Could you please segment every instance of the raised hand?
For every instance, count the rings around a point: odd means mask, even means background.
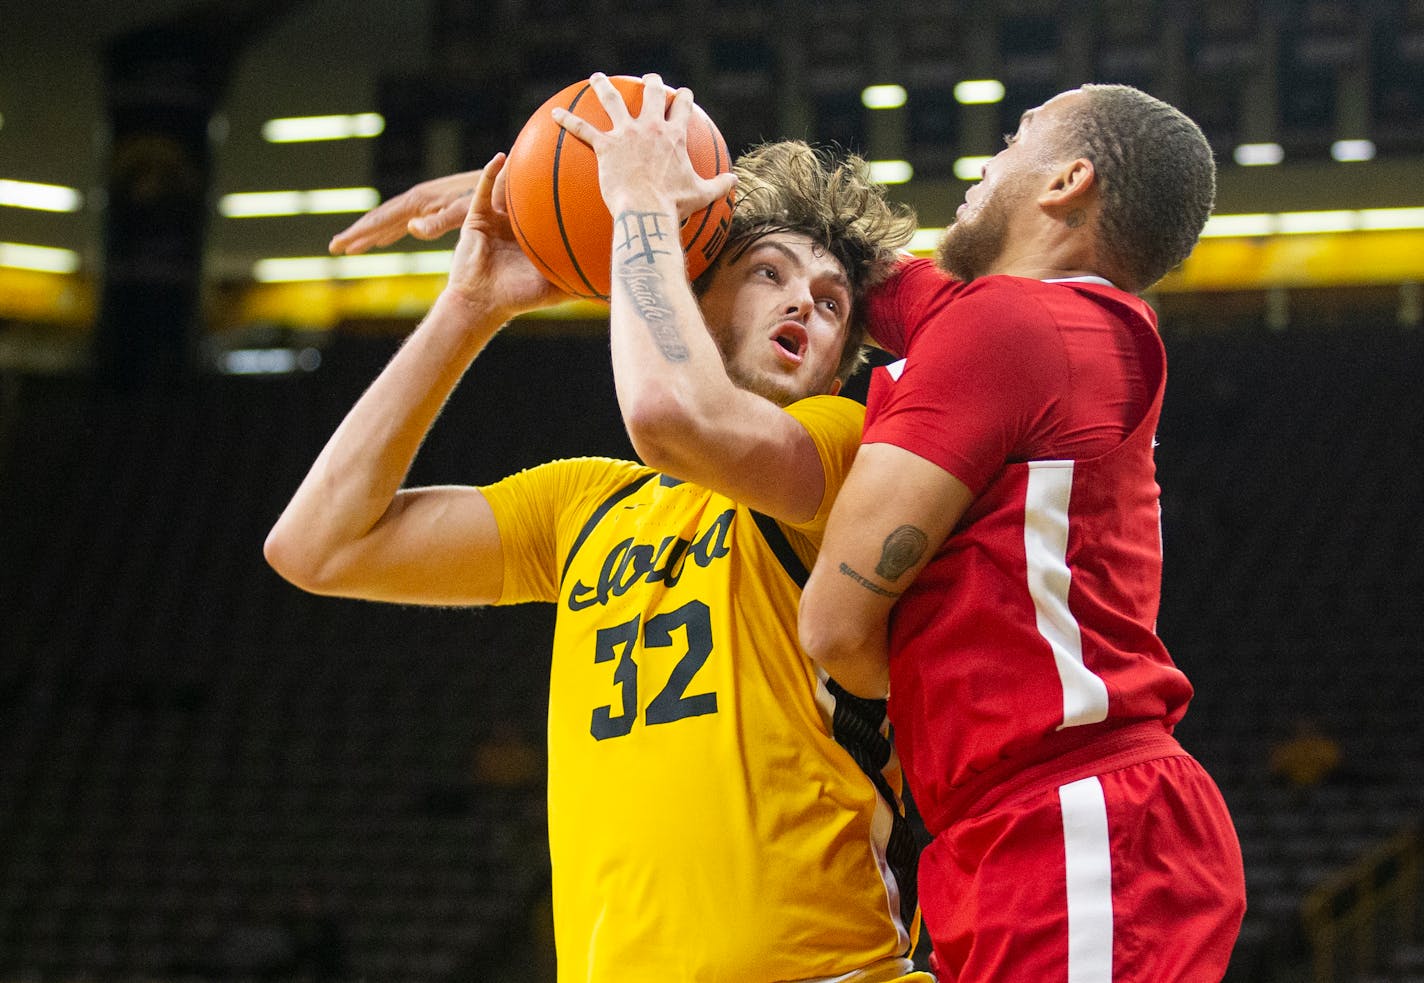
[[[560,108],[553,111],[556,123],[592,148],[598,160],[600,188],[605,202],[615,215],[635,200],[642,207],[655,201],[675,210],[681,220],[731,191],[737,181],[733,173],[723,173],[707,180],[696,173],[686,149],[687,127],[694,99],[690,89],[678,88],[669,104],[666,86],[657,74],[644,75],[642,107],[636,117],[630,113],[621,95],[603,73],[592,75],[590,83],[611,120],[611,129],[603,132],[587,121]]]
[[[459,228],[467,214],[470,196],[481,174],[479,169],[425,181],[390,199],[365,214],[331,239],[328,249],[334,255],[363,253],[373,248],[389,245],[409,235],[422,240],[433,240]]]
[[[515,241],[507,212],[496,206],[495,188],[503,185],[498,180],[508,157],[500,152],[480,171],[470,172],[477,177],[460,228],[460,239],[454,251],[446,292],[468,303],[481,305],[499,311],[504,318],[569,299],[539,273]]]

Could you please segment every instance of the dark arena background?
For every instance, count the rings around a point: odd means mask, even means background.
[[[1219,156],[1219,208],[1195,254],[1152,291],[1171,365],[1158,453],[1167,562],[1159,631],[1198,691],[1178,735],[1224,787],[1246,854],[1249,908],[1228,979],[1237,983],[1424,982],[1420,832],[1424,803],[1424,9],[1422,0],[1009,0],[861,3],[838,0],[261,0],[0,3],[0,983],[323,981],[394,983],[553,980],[543,796],[545,683],[552,612],[543,607],[473,610],[415,609],[309,597],[279,579],[262,561],[262,539],[333,427],[439,291],[453,241],[405,241],[361,259],[327,259],[327,239],[385,195],[488,159],[547,95],[597,69],[689,84],[736,151],[762,138],[797,136],[859,150],[920,217],[924,252],[1022,110],[1082,81],[1129,82],[1171,101],[1201,122]],[[512,324],[480,359],[422,451],[412,481],[477,483],[559,455],[631,454],[618,417],[600,309],[572,305]]]

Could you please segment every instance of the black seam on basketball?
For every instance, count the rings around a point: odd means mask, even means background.
[[[571,290],[569,292],[577,295],[594,297],[606,301],[611,299],[597,290],[582,269],[566,231],[559,192],[560,164],[563,143],[569,132],[560,127],[553,157],[553,170],[552,191],[556,221],[566,254],[576,272],[587,288],[588,294],[581,294],[577,291]],[[572,113],[585,94],[590,91],[592,85],[586,85],[570,100],[567,110]]]
[[[711,138],[714,151],[714,176],[721,173],[722,169],[721,151],[717,137],[717,131],[708,118],[705,122]],[[698,242],[713,212],[713,207],[718,203],[714,201],[703,210],[702,220],[694,235],[684,244],[684,250],[688,249],[694,244]]]
[[[554,286],[571,295],[576,295],[576,291],[543,259],[523,231],[514,209],[507,207],[508,217],[520,243],[526,255],[542,268],[542,273]]]

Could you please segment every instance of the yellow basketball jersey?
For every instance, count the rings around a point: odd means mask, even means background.
[[[827,680],[798,647],[796,622],[801,585],[858,442],[863,409],[848,399],[815,396],[790,408],[817,443],[828,480],[821,513],[802,527],[783,526],[711,491],[621,460],[583,459],[544,464],[484,489],[499,522],[505,557],[503,604],[540,599],[558,604],[550,683],[548,801],[559,980],[649,983],[688,980],[752,983],[834,977],[910,951],[917,927],[913,877],[914,845],[899,805],[900,776],[880,701],[858,700]]]

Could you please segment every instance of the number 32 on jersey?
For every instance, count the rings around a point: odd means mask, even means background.
[[[716,692],[687,695],[686,691],[693,678],[706,662],[713,648],[710,613],[704,601],[692,600],[674,610],[655,615],[643,623],[641,615],[621,624],[597,631],[595,663],[616,662],[612,681],[620,689],[621,711],[615,715],[611,705],[597,706],[592,713],[590,732],[597,741],[624,736],[631,732],[638,716],[640,679],[638,664],[634,657],[640,638],[644,649],[668,648],[679,644],[679,634],[685,641],[685,651],[646,708],[644,721],[650,726],[718,712]]]

